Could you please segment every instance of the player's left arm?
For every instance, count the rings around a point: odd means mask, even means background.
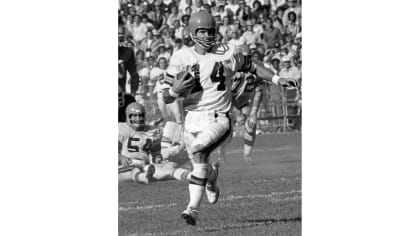
[[[254,95],[252,103],[251,111],[248,118],[247,117],[247,121],[246,121],[251,129],[253,129],[257,124],[257,113],[260,105],[262,101],[263,96],[263,92],[262,85],[258,85],[255,89]]]
[[[235,52],[234,58],[236,62],[237,70],[241,72],[249,72],[266,81],[271,82],[279,86],[289,87],[294,85],[288,80],[277,75],[269,69],[264,66],[262,62],[252,60],[249,54],[249,49],[246,47],[239,47]]]

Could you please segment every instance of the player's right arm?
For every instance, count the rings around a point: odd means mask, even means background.
[[[186,92],[193,87],[194,79],[192,75],[185,71],[181,71],[181,68],[183,65],[180,53],[174,53],[171,58],[165,77],[164,83],[170,87],[163,89],[163,99],[166,104],[169,104],[175,101],[177,97]]]

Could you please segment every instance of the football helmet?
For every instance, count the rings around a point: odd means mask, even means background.
[[[216,24],[215,20],[211,14],[207,11],[201,10],[191,15],[188,26],[190,31],[191,38],[195,44],[201,47],[206,50],[210,49],[216,42]],[[197,30],[199,30],[200,29],[207,29],[209,34],[207,37],[197,37]]]
[[[145,118],[146,112],[144,107],[140,103],[134,102],[128,105],[126,109],[126,116],[128,125],[132,128],[138,131],[142,129],[145,125],[146,123]]]
[[[118,87],[118,100],[119,108],[123,107],[125,103],[124,94],[124,93],[120,85]]]

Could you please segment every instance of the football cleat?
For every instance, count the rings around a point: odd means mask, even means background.
[[[194,208],[188,207],[186,210],[185,209],[181,215],[181,216],[186,222],[188,224],[193,226],[196,225],[196,221],[198,214],[199,210]]]
[[[207,198],[210,204],[214,204],[218,201],[220,192],[218,187],[217,184],[218,171],[219,167],[219,163],[217,162],[216,162],[211,165],[214,175],[213,179],[209,180],[207,184],[206,185],[206,192]]]

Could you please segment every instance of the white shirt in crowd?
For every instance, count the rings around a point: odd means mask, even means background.
[[[281,69],[280,72],[279,76],[282,78],[291,79],[297,79],[301,78],[301,74],[298,68],[297,67],[292,65],[289,69],[285,68]]]
[[[233,44],[237,46],[244,45],[245,43],[244,39],[241,37],[238,39],[233,39],[229,40],[229,43]]]
[[[134,25],[133,24],[132,32],[134,40],[138,42],[145,38],[147,30],[148,29],[146,24],[142,23],[141,22],[138,26]]]
[[[244,44],[248,45],[253,44],[259,43],[260,41],[260,35],[258,33],[250,32],[252,31],[247,31],[243,33],[242,37],[244,41]]]

